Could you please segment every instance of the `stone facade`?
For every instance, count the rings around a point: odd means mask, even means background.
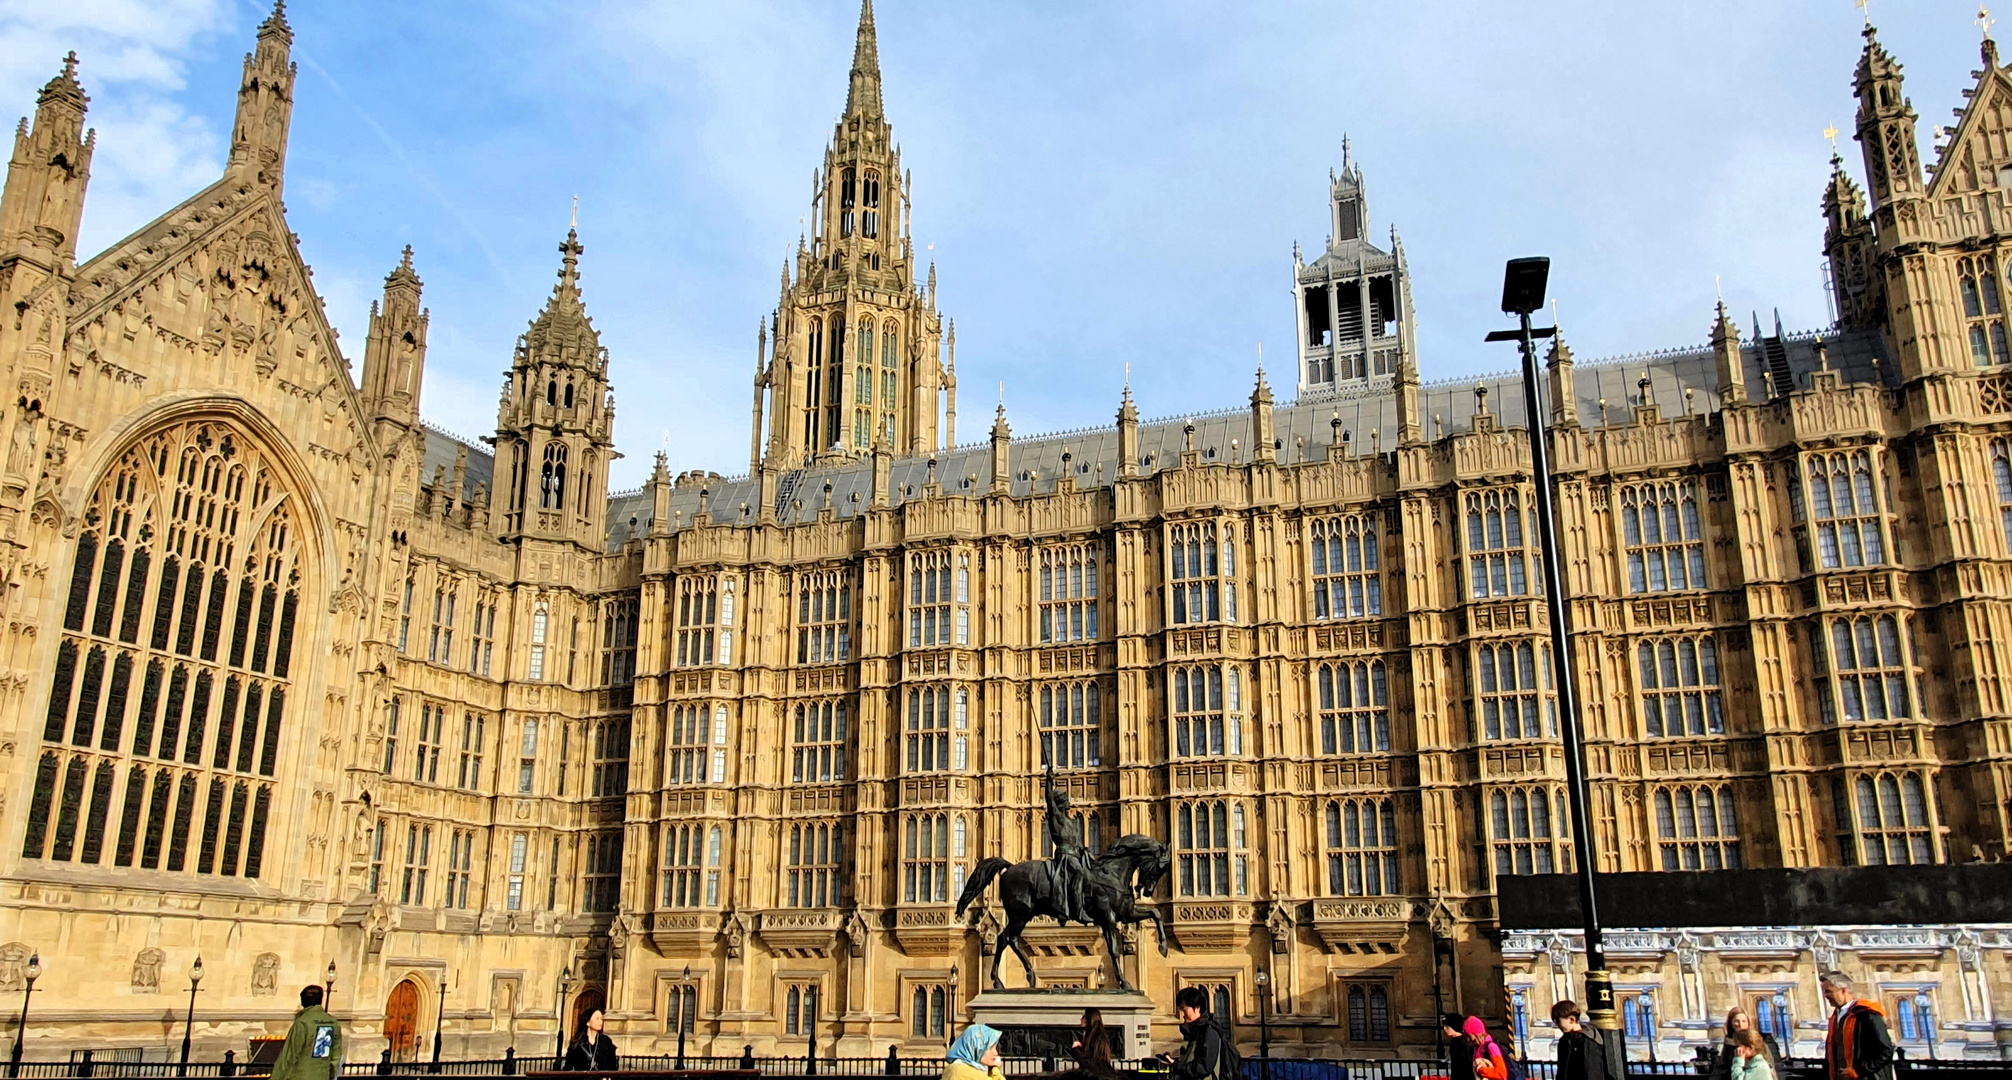
[[[140,232],[80,264],[74,249],[93,145],[73,62],[48,84],[17,137],[0,206],[0,348],[9,448],[0,478],[0,768],[0,996],[22,990],[28,957],[42,956],[29,1052],[172,1046],[193,960],[206,960],[195,1025],[206,1054],[284,1029],[294,988],[333,971],[354,1054],[416,1056],[439,1024],[448,1055],[541,1054],[562,1015],[602,1002],[626,1052],[667,1052],[685,1014],[696,1052],[937,1053],[976,990],[999,924],[990,902],[959,918],[951,901],[978,858],[1039,856],[1039,769],[1056,765],[1095,843],[1144,832],[1174,848],[1174,871],[1153,895],[1173,927],[1165,959],[1148,929],[1129,939],[1128,976],[1161,1002],[1196,983],[1247,1027],[1260,1015],[1255,972],[1268,970],[1276,1046],[1331,1055],[1426,1052],[1440,1007],[1500,1013],[1502,983],[1527,984],[1556,945],[1493,940],[1493,876],[1570,866],[1517,378],[1421,384],[1400,247],[1387,257],[1396,366],[1276,404],[1261,372],[1247,409],[1143,424],[1128,388],[1113,426],[1015,441],[1001,406],[988,441],[956,447],[950,336],[916,270],[867,10],[809,241],[764,326],[748,477],[657,470],[640,491],[605,494],[618,370],[584,311],[579,237],[562,243],[558,284],[513,355],[491,449],[420,422],[427,321],[411,253],[389,275],[353,379],[282,215],[293,35],[277,9],[247,58],[226,174]],[[1897,67],[1869,34],[1857,84],[1872,210],[1839,161],[1823,198],[1842,320],[1826,335],[1741,332],[1721,305],[1707,347],[1576,367],[1561,341],[1546,374],[1601,869],[2002,858],[2012,837],[2012,706],[1999,638],[2012,636],[2012,387],[2003,311],[2012,78],[1991,48],[1968,111],[1925,179]],[[1980,957],[1921,969],[1991,1043],[2011,1009],[2002,930],[1919,930]],[[1094,934],[1048,926],[1030,934],[1045,975],[1061,986],[1097,979]],[[1674,1001],[1685,960],[1654,967]],[[1334,198],[1365,190],[1353,161]]]

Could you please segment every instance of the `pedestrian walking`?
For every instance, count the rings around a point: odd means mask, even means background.
[[[1176,1009],[1184,1042],[1177,1055],[1160,1055],[1167,1062],[1172,1080],[1241,1080],[1241,1057],[1236,1053],[1222,1018],[1210,1014],[1208,992],[1199,986],[1186,986],[1176,994]]]
[[[998,1044],[1001,1037],[1001,1031],[984,1024],[975,1023],[968,1026],[947,1049],[943,1080],[1004,1080]]]
[[[1501,1047],[1488,1033],[1484,1021],[1478,1017],[1470,1016],[1464,1021],[1463,1030],[1474,1077],[1478,1080],[1510,1080],[1510,1070]]]
[[[1448,1080],[1474,1080],[1472,1052],[1465,1031],[1466,1017],[1459,1014],[1447,1013],[1440,1016],[1441,1033],[1446,1043],[1449,1072]]]
[[[1828,1080],[1893,1080],[1894,1045],[1881,1008],[1875,1001],[1855,997],[1852,980],[1841,972],[1833,971],[1822,975],[1821,985],[1824,999],[1834,1009],[1829,1021],[1825,1050],[1825,1074]]]
[[[1722,1044],[1714,1060],[1709,1080],[1729,1080],[1734,1074],[1733,1067],[1738,1047],[1742,1042],[1741,1033],[1755,1033],[1771,1074],[1780,1076],[1780,1048],[1771,1034],[1756,1031],[1751,1017],[1744,1008],[1735,1007],[1727,1013]]]
[[[1551,1009],[1552,1020],[1561,1032],[1557,1046],[1557,1080],[1606,1080],[1605,1050],[1603,1044],[1585,1030],[1578,1005],[1569,999],[1557,1002]]]
[[[301,1008],[294,1020],[280,1054],[271,1071],[271,1080],[337,1080],[342,1070],[342,1034],[340,1024],[323,1008],[324,988],[317,984],[304,987],[300,993]]]
[[[614,1044],[604,1031],[605,1018],[602,1010],[597,1008],[589,1011],[580,1024],[575,1038],[566,1055],[566,1069],[572,1071],[613,1072],[620,1069],[618,1053]]]
[[[1090,1008],[1083,1013],[1081,1029],[1071,1047],[1071,1054],[1077,1064],[1077,1072],[1091,1080],[1115,1080],[1116,1074],[1113,1066],[1109,1035],[1098,1009]]]

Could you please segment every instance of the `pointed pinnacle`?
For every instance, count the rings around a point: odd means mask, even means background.
[[[57,101],[62,101],[73,105],[81,110],[87,105],[89,100],[77,78],[78,60],[77,53],[73,50],[66,54],[60,72],[44,86],[37,98],[38,106]]]

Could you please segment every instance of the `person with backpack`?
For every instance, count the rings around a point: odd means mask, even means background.
[[[1176,1009],[1184,1042],[1178,1054],[1160,1056],[1168,1064],[1171,1080],[1242,1080],[1242,1060],[1227,1029],[1227,1018],[1214,1017],[1209,1010],[1209,998],[1206,989],[1196,986],[1181,988],[1176,997]]]
[[[1585,1030],[1578,1005],[1570,1000],[1561,1000],[1552,1007],[1551,1013],[1554,1024],[1561,1033],[1557,1043],[1557,1080],[1606,1080],[1605,1050],[1601,1042]]]
[[[1473,1073],[1477,1080],[1525,1080],[1521,1064],[1504,1054],[1499,1044],[1489,1035],[1484,1020],[1471,1015],[1464,1022],[1463,1031],[1473,1066]]]

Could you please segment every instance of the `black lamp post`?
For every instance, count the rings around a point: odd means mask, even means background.
[[[1653,1069],[1657,1062],[1657,1044],[1659,1040],[1659,1027],[1657,1018],[1654,987],[1645,987],[1641,993],[1641,1007],[1647,1042],[1648,1059]]]
[[[1928,1054],[1931,1061],[1936,1060],[1936,1033],[1932,1002],[1926,990],[1917,993],[1915,1000],[1917,1018],[1927,1043]]]
[[[1548,279],[1549,257],[1512,258],[1506,265],[1501,310],[1519,318],[1519,329],[1490,332],[1485,341],[1518,340],[1522,358],[1524,395],[1544,584],[1552,644],[1553,679],[1557,694],[1568,783],[1568,803],[1587,954],[1586,995],[1587,1014],[1605,1045],[1608,1073],[1619,1080],[1626,1072],[1625,1038],[1616,1011],[1611,976],[1606,967],[1593,870],[1592,837],[1569,623],[1570,614],[1560,566],[1545,414],[1542,405],[1535,338],[1555,336],[1557,327],[1532,329],[1530,315],[1542,307]]]
[[[957,1027],[960,1004],[958,996],[959,973],[958,966],[954,963],[947,977],[947,992],[948,996],[947,1009],[949,1014],[947,1029],[953,1029]]]
[[[806,1067],[806,1075],[815,1075],[817,1070],[816,1053],[817,1045],[816,1024],[819,1013],[818,986],[812,985],[806,989],[807,1016],[805,1026],[809,1044]]]
[[[1261,968],[1254,974],[1258,992],[1260,1017],[1260,1034],[1261,1080],[1270,1080],[1271,1075],[1269,1067],[1269,1011],[1270,979],[1267,969]]]
[[[690,982],[692,973],[688,963],[683,970],[676,1008],[678,1013],[676,1018],[678,1041],[676,1069],[682,1070],[686,1068],[686,1046],[689,1011],[687,1004],[688,996],[691,992]]]
[[[432,1058],[427,1072],[437,1074],[441,1072],[442,1030],[444,1023],[444,1012],[448,994],[451,988],[451,977],[447,974],[443,973],[439,1006],[436,1010],[436,1029],[433,1040]]]
[[[193,1020],[193,1011],[203,972],[202,961],[198,955],[190,971],[190,996],[184,1038],[182,1042],[180,1060],[177,1076],[186,1076],[190,1057]]]
[[[324,994],[324,1009],[332,1014],[332,1001],[334,988],[337,978],[337,968],[335,962],[331,959],[325,972]]]
[[[563,1070],[565,1066],[565,1034],[564,1025],[565,1003],[573,982],[570,972],[570,965],[562,969],[557,986],[558,990],[558,1005],[555,1011],[556,1042],[555,1063],[554,1068]]]
[[[34,984],[40,975],[39,953],[33,953],[24,972],[25,978],[24,996],[17,1026],[17,1035],[11,1050],[8,1074],[9,1078],[18,1077],[24,1051],[25,1026],[30,998],[34,990]]]

